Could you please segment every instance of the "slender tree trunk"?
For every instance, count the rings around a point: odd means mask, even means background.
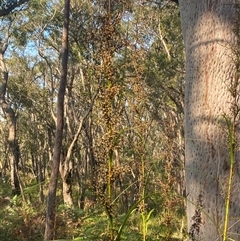
[[[44,203],[44,198],[43,187],[43,183],[42,183],[44,179],[43,178],[42,169],[43,171],[42,158],[41,156],[38,161],[37,159],[37,180],[39,187],[39,201],[42,203]]]
[[[19,180],[17,174],[17,166],[19,162],[19,147],[16,138],[16,117],[14,111],[9,107],[7,107],[7,112],[5,108],[3,108],[5,113],[7,113],[6,115],[9,122],[9,135],[8,140],[11,152],[10,157],[10,161],[11,179],[11,186],[13,195],[20,195],[20,185]]]
[[[57,107],[57,118],[55,140],[53,155],[52,169],[51,173],[48,193],[47,208],[46,221],[46,225],[44,239],[45,241],[54,239],[54,230],[56,206],[56,196],[58,175],[59,171],[61,151],[62,145],[63,134],[64,122],[64,98],[66,89],[67,77],[68,55],[68,42],[69,22],[70,4],[70,0],[65,0],[64,11],[64,22],[63,26],[62,47],[62,59],[61,72],[61,76],[58,94]]]
[[[73,169],[73,160],[72,155],[73,149],[75,145],[76,144],[82,129],[84,121],[85,121],[89,114],[91,112],[95,97],[94,98],[90,107],[85,114],[78,124],[79,125],[77,130],[71,143],[69,147],[68,148],[66,157],[62,160],[60,168],[60,173],[62,178],[63,184],[63,195],[64,203],[70,205],[70,206],[73,205],[72,194],[72,187]]]
[[[93,194],[91,198],[94,201],[96,201],[96,164],[97,166],[96,160],[94,155],[93,144],[92,125],[92,118],[90,117],[88,121],[85,124],[85,132],[87,139],[87,152],[88,164],[86,164],[86,167],[89,167],[87,171],[87,168],[86,171],[85,175],[90,175],[91,185],[92,192]]]
[[[183,34],[186,52],[186,75],[185,98],[185,154],[187,206],[188,227],[191,240],[222,240],[223,230],[225,220],[227,193],[229,180],[230,166],[229,136],[226,118],[233,127],[233,133],[236,126],[236,120],[238,119],[239,103],[239,79],[236,73],[236,66],[235,57],[232,50],[236,49],[236,35],[233,30],[234,28],[236,13],[236,0],[179,0]],[[231,197],[228,230],[228,237],[236,240],[240,240],[240,224],[239,220],[240,212],[240,179],[239,164],[235,163],[235,170],[231,187]],[[234,157],[239,163],[239,147],[234,147]],[[234,133],[237,139],[238,134]]]

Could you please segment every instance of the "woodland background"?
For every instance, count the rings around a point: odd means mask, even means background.
[[[72,0],[70,15],[69,60],[66,92],[64,106],[65,111],[64,134],[57,194],[56,237],[62,240],[135,240],[184,240],[186,235],[184,172],[183,95],[185,69],[184,52],[178,5],[170,1],[114,0],[110,5],[104,0]],[[3,76],[1,80],[0,147],[0,240],[10,241],[15,240],[43,240],[47,204],[46,199],[52,161],[56,119],[56,103],[60,77],[62,28],[63,20],[63,1],[53,0],[33,0],[16,9],[12,13],[0,18],[0,63]],[[121,236],[117,237],[121,228]]]

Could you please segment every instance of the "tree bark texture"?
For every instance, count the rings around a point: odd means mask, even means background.
[[[54,236],[54,230],[56,206],[56,199],[57,183],[59,171],[61,151],[62,145],[63,134],[64,122],[64,100],[66,88],[67,79],[68,59],[68,44],[69,22],[70,0],[65,0],[64,5],[64,22],[63,26],[62,47],[62,53],[61,74],[60,83],[59,87],[57,105],[57,118],[55,138],[55,142],[54,146],[53,155],[52,167],[49,185],[47,205],[46,224],[44,239],[45,241],[49,240],[53,240]]]
[[[188,228],[190,236],[190,240],[222,240],[223,228],[225,211],[225,205],[230,166],[229,147],[229,139],[226,121],[222,116],[226,116],[232,121],[236,115],[233,104],[240,101],[231,94],[230,88],[233,82],[238,83],[236,75],[236,63],[233,49],[236,49],[236,34],[233,30],[236,23],[236,0],[180,0],[179,3],[183,34],[186,53],[186,74],[185,97],[185,151],[186,185]],[[240,240],[240,224],[239,220],[240,214],[240,183],[238,163],[240,159],[239,148],[235,147],[235,158],[236,160],[234,173],[230,206],[230,214],[228,236],[235,240]],[[236,83],[235,87],[239,93],[239,85]]]

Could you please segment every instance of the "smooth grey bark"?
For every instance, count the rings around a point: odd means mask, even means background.
[[[190,236],[190,240],[222,240],[226,196],[229,177],[229,137],[227,133],[227,126],[223,116],[227,116],[232,122],[236,113],[233,107],[235,102],[239,106],[239,95],[234,97],[230,90],[232,83],[237,83],[234,88],[239,92],[238,78],[236,74],[236,64],[233,49],[237,49],[236,40],[236,34],[233,30],[236,23],[236,0],[179,0],[181,20],[186,54],[186,74],[185,97],[185,152],[186,184],[188,229]],[[230,206],[230,220],[228,232],[228,237],[236,240],[240,240],[240,194],[240,174],[238,166],[240,158],[239,151],[239,147],[235,146],[235,157],[236,159]],[[235,133],[238,139],[239,133]]]
[[[53,240],[54,236],[55,223],[56,209],[56,195],[59,170],[62,145],[63,134],[64,124],[64,100],[66,89],[67,79],[68,61],[69,49],[68,44],[69,26],[70,4],[70,0],[64,0],[64,18],[62,40],[62,52],[61,75],[59,88],[57,103],[57,121],[56,126],[55,141],[53,153],[53,158],[49,186],[47,204],[46,224],[44,238],[45,241],[49,240]]]

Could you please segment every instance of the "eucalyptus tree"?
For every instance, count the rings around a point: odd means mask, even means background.
[[[62,49],[61,76],[60,80],[59,87],[57,102],[57,114],[56,125],[55,140],[53,152],[53,160],[51,168],[51,173],[49,185],[47,206],[46,225],[44,237],[44,240],[52,240],[54,237],[54,233],[56,205],[56,197],[58,178],[59,169],[60,165],[61,151],[63,138],[64,122],[64,101],[66,89],[67,81],[68,64],[69,48],[68,35],[69,37],[69,27],[70,5],[70,0],[64,0],[64,9],[62,39]]]
[[[183,35],[186,54],[185,115],[185,147],[186,175],[188,228],[191,240],[240,240],[239,232],[240,228],[239,215],[240,215],[239,198],[240,183],[239,174],[239,128],[238,123],[239,113],[239,3],[235,0],[221,1],[193,0],[179,0]]]
[[[21,171],[19,174],[20,178],[28,173],[29,179],[23,181],[23,186],[27,186],[37,182],[39,185],[40,202],[44,201],[42,185],[47,176],[47,172],[49,163],[50,148],[52,148],[51,139],[53,135],[54,123],[52,119],[48,117],[51,116],[49,104],[50,98],[48,89],[42,86],[43,76],[47,72],[42,70],[41,69],[41,61],[40,63],[32,58],[22,55],[22,52],[18,53],[12,52],[11,58],[7,58],[8,65],[11,66],[11,75],[9,76],[8,89],[8,95],[10,98],[12,104],[15,108],[17,117],[17,127],[18,141],[21,153],[19,165]],[[32,169],[32,175],[27,171]],[[41,79],[39,84],[39,78]],[[49,131],[51,134],[49,137]]]
[[[24,8],[16,14],[11,13],[7,16],[1,18],[1,36],[3,41],[5,41],[4,63],[8,73],[11,72],[7,76],[6,95],[5,97],[6,101],[15,113],[15,141],[18,155],[14,155],[19,159],[16,162],[23,172],[28,168],[33,169],[39,183],[43,181],[46,171],[48,156],[51,156],[50,149],[52,147],[50,143],[53,133],[53,126],[52,119],[48,117],[51,116],[51,101],[47,101],[51,99],[48,94],[47,88],[48,86],[49,72],[37,55],[38,50],[32,36],[32,33],[38,37],[42,27],[39,21],[33,21],[35,25],[31,23],[34,15],[31,12],[38,11],[45,6],[42,0],[40,5],[36,1],[31,1],[31,6],[28,10]],[[37,149],[41,152],[43,154],[37,155]],[[32,167],[29,162],[32,158]],[[43,195],[41,194],[41,201],[43,201]],[[22,186],[29,184],[28,182]]]
[[[11,35],[11,27],[13,20],[12,19],[8,20],[0,19],[2,23],[2,30],[5,35],[4,37],[0,39],[0,55],[1,77],[0,102],[1,107],[6,119],[8,123],[8,142],[10,150],[10,156],[11,184],[13,194],[20,194],[20,186],[19,179],[17,173],[17,167],[19,163],[20,156],[19,147],[17,139],[17,119],[15,111],[8,99],[7,92],[9,76],[9,71],[6,62],[5,58],[5,54],[9,46]]]

